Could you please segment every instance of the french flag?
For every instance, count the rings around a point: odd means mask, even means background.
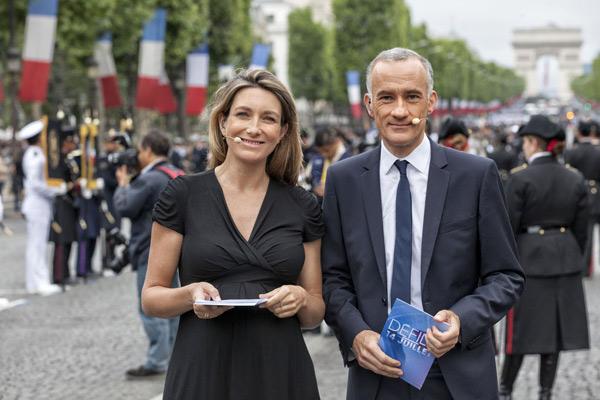
[[[187,102],[186,109],[186,115],[200,115],[204,109],[207,89],[209,78],[209,51],[208,44],[204,43],[200,48],[195,50],[188,54],[186,61]]]
[[[157,100],[159,81],[163,66],[167,11],[163,8],[157,8],[154,13],[154,17],[145,24],[141,41],[140,48],[138,72],[138,83],[135,107],[142,109],[155,109],[157,104]]]
[[[169,79],[166,73],[163,68],[159,82],[158,88],[157,90],[156,107],[159,114],[168,114],[173,113],[177,111],[177,103],[172,91],[171,88]]]
[[[58,0],[29,0],[29,5],[28,14],[26,20],[25,35],[23,55],[23,65],[19,95],[19,100],[23,101],[38,102],[44,102],[46,98],[51,63],[52,63],[57,20]]]
[[[118,86],[116,69],[112,53],[112,35],[107,33],[96,41],[94,56],[98,65],[99,77],[101,85],[105,108],[109,109],[119,107],[122,105],[122,101]]]
[[[359,72],[355,70],[351,70],[346,72],[347,84],[347,88],[349,100],[351,106],[353,118],[357,119],[362,116],[362,112],[360,90]]]
[[[269,56],[270,52],[270,47],[264,44],[256,43],[254,45],[249,68],[252,69],[266,69]]]

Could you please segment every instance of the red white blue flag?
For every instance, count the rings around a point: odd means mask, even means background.
[[[351,106],[352,112],[353,117],[357,119],[362,116],[361,95],[360,90],[360,83],[359,72],[355,70],[351,70],[346,72],[347,82],[347,88],[349,100]]]
[[[256,43],[254,45],[250,64],[249,69],[266,69],[267,67],[268,60],[270,53],[270,47],[264,44]]]
[[[156,105],[157,111],[161,114],[168,114],[173,113],[177,111],[177,103],[171,88],[169,79],[166,73],[163,69],[159,82],[157,93]]]
[[[23,54],[23,65],[19,95],[19,100],[23,101],[38,102],[44,102],[46,98],[51,63],[52,63],[57,22],[58,0],[29,0],[29,5],[28,14],[26,19],[25,36]]]
[[[119,107],[122,105],[122,101],[119,90],[117,79],[117,73],[112,53],[112,35],[107,33],[96,41],[94,56],[98,65],[99,77],[101,85],[105,108],[109,109]]]
[[[159,81],[163,67],[167,11],[163,8],[156,8],[153,18],[145,23],[140,48],[138,70],[138,83],[135,108],[151,109],[155,109],[157,104],[157,100]]]
[[[207,89],[209,78],[209,49],[206,43],[199,48],[188,54],[186,61],[187,104],[186,107],[186,115],[200,115],[204,109]]]

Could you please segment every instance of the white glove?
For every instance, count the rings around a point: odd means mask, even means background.
[[[104,182],[103,178],[97,178],[96,181],[97,190],[102,191],[105,185],[104,186]]]
[[[59,187],[54,187],[54,190],[55,196],[59,196],[64,195],[67,193],[67,183],[62,181]]]

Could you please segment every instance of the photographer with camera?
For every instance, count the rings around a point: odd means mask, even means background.
[[[111,157],[113,162],[119,164],[116,174],[119,185],[114,194],[114,205],[121,216],[131,220],[131,237],[129,245],[129,254],[133,268],[137,270],[137,286],[139,313],[146,333],[150,342],[146,362],[139,367],[127,371],[127,376],[133,378],[150,376],[164,373],[167,368],[178,325],[178,318],[169,319],[151,318],[144,314],[139,301],[147,270],[152,226],[152,210],[159,195],[170,179],[182,174],[182,171],[168,163],[169,139],[157,130],[150,130],[141,140],[137,147],[137,152],[128,149]],[[177,276],[173,283],[173,287],[179,286]],[[137,173],[132,177],[130,169]]]
[[[119,245],[126,244],[126,241],[120,233],[121,223],[121,217],[115,207],[113,200],[114,193],[118,185],[118,181],[116,177],[116,171],[119,165],[113,161],[116,155],[123,150],[131,148],[131,144],[128,134],[123,132],[115,133],[113,132],[103,144],[105,155],[98,159],[98,174],[103,179],[104,183],[100,205],[102,211],[101,216],[101,226],[105,232],[105,240],[103,244],[103,269],[112,269],[114,273],[118,273],[129,263],[128,259],[127,248],[123,249],[123,254],[121,258],[116,257],[115,249]],[[128,261],[118,269],[120,261],[126,259]],[[120,236],[124,240],[115,240]]]

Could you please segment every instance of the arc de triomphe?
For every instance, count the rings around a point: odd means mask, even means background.
[[[572,97],[572,92],[570,87],[572,79],[582,74],[583,70],[580,56],[582,41],[581,29],[563,29],[551,24],[544,27],[529,29],[518,29],[513,32],[513,45],[515,60],[515,73],[526,80],[526,87],[524,96],[538,96],[540,91],[537,85],[536,67],[538,59],[545,55],[554,55],[558,62],[559,75],[558,80],[558,98],[565,101]]]

